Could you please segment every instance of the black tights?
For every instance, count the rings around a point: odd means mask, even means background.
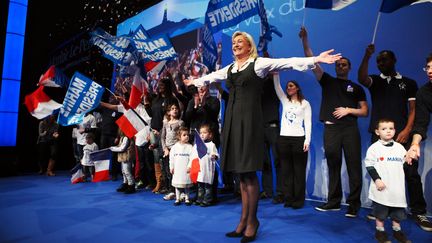
[[[257,176],[256,172],[249,172],[245,173],[239,173],[240,185],[241,196],[242,202],[242,209],[240,221],[236,229],[237,232],[244,232],[244,235],[248,236],[252,236],[256,229],[258,224],[257,211],[259,195],[259,185]]]

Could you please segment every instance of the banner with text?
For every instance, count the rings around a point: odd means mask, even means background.
[[[131,43],[131,38],[124,36],[113,36],[106,32],[101,28],[97,28],[97,29],[90,33],[91,37],[90,42],[94,45],[98,47],[102,50],[104,56],[109,59],[115,63],[120,65],[127,66],[133,61],[137,59],[134,54],[134,49]]]
[[[169,60],[178,56],[169,38],[166,34],[162,34],[155,37],[148,38],[144,40],[142,39],[135,39],[134,37],[133,43],[137,51],[142,54],[144,61],[154,61],[156,62],[165,60]]]
[[[66,126],[78,124],[82,122],[84,117],[86,113],[94,109],[99,105],[102,95],[104,91],[104,87],[95,82],[83,75],[78,72],[76,72],[72,78],[67,92],[63,102],[63,106],[60,110],[58,121],[59,125]]]

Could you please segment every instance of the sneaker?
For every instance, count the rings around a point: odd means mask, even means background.
[[[186,194],[182,192],[180,195],[180,201],[183,202],[185,201],[186,195]]]
[[[320,206],[315,207],[315,209],[322,212],[331,211],[339,211],[341,209],[340,206],[332,206],[326,203],[327,204],[324,204]]]
[[[145,187],[144,183],[140,180],[136,185],[136,189],[144,189]]]
[[[192,204],[192,203],[189,199],[185,199],[185,205],[187,206],[191,206]]]
[[[270,196],[264,191],[262,192],[261,193],[259,199],[268,199],[272,197]]]
[[[358,211],[355,209],[351,207],[348,207],[348,210],[346,211],[345,216],[349,218],[353,218],[357,217]]]
[[[278,195],[274,197],[272,201],[273,204],[280,204],[284,202],[284,200],[283,195]]]
[[[382,231],[376,230],[375,234],[375,238],[378,242],[383,243],[391,243],[391,242],[388,238],[387,233],[384,231]]]
[[[398,242],[403,243],[411,243],[411,241],[410,240],[406,238],[405,234],[400,230],[398,231],[393,231],[393,236]]]
[[[376,217],[371,213],[370,213],[366,215],[366,217],[368,220],[372,220],[375,221],[376,219]]]
[[[176,206],[178,206],[182,203],[180,201],[176,200],[173,205]]]
[[[122,183],[116,190],[118,192],[125,192],[127,188],[128,185],[126,183]]]
[[[418,225],[424,230],[430,232],[432,231],[432,224],[425,215],[413,215],[414,218],[417,224]]]
[[[135,187],[135,185],[128,185],[125,191],[123,192],[126,194],[132,194],[136,192]]]
[[[165,199],[166,201],[175,199],[175,193],[171,192],[167,194],[163,197],[164,201]]]

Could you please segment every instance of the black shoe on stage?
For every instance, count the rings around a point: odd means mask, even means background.
[[[255,241],[258,229],[260,224],[258,220],[258,223],[255,230],[254,234],[252,236],[248,236],[244,235],[241,240],[241,243],[245,243]]]
[[[225,234],[226,237],[233,238],[239,238],[243,237],[243,232],[237,233],[239,232],[233,231],[231,232],[229,232]]]

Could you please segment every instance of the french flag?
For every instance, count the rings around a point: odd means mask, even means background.
[[[146,125],[143,120],[139,116],[133,109],[127,109],[124,113],[116,122],[116,123],[119,127],[130,140],[134,135],[140,131],[145,128]]]
[[[31,114],[33,116],[37,118],[38,119],[42,119],[54,113],[54,111],[62,107],[62,104],[60,104],[51,99],[44,91],[44,87],[40,86],[37,90],[30,94],[25,96],[24,104],[25,104],[28,110]]]
[[[190,177],[192,182],[195,183],[197,182],[198,175],[200,171],[200,165],[199,161],[207,154],[207,147],[204,142],[199,135],[199,134],[196,129],[195,131],[194,142],[193,150],[194,149],[196,150],[192,152],[195,157],[192,158],[191,162],[190,173]]]
[[[423,3],[428,3],[426,2],[432,3],[432,0],[383,0],[381,5],[380,12],[387,13],[391,13],[403,7],[416,4]]]
[[[306,8],[326,9],[330,9],[336,11],[342,9],[355,2],[357,0],[306,0],[305,5]]]
[[[165,60],[158,62],[150,61],[145,63],[144,65],[145,69],[148,73],[155,74],[160,74],[163,70],[167,61]]]
[[[148,83],[142,78],[140,73],[140,68],[136,68],[132,83],[130,96],[129,100],[129,104],[132,108],[136,108],[140,103],[142,99],[142,97],[148,95],[149,91]]]
[[[90,159],[94,162],[95,170],[95,174],[94,174],[92,182],[97,182],[106,181],[110,179],[109,171],[111,158],[112,154],[111,149],[107,148],[90,153]]]
[[[84,182],[83,177],[84,179],[84,175],[82,171],[82,167],[81,164],[76,165],[71,171],[72,174],[71,181],[72,184],[76,184],[79,183]]]
[[[40,86],[57,87],[67,87],[69,84],[70,79],[58,68],[53,65],[40,77],[38,85]]]

